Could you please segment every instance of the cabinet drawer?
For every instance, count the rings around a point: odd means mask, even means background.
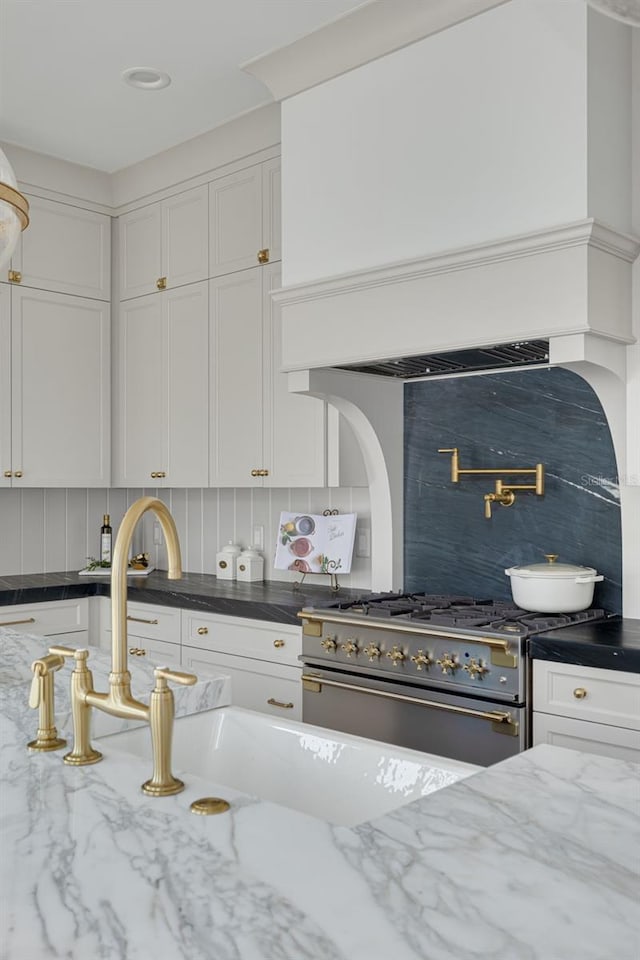
[[[533,710],[583,720],[640,730],[640,674],[622,672],[534,660],[533,667]]]
[[[127,646],[130,664],[138,659],[148,661],[155,665],[163,665],[180,666],[181,645],[175,643],[135,636],[129,633]]]
[[[88,631],[88,601],[85,597],[79,599],[6,606],[0,608],[0,627],[6,627],[21,633],[49,636],[79,631]]]
[[[640,738],[637,732],[629,729],[553,715],[533,712],[533,745],[548,744],[619,759],[640,762]]]
[[[301,627],[232,617],[228,617],[183,611],[183,644],[207,650],[294,666],[298,666],[298,657],[301,652]]]
[[[182,668],[203,677],[208,673],[225,674],[231,678],[231,700],[232,704],[268,714],[300,720],[302,715],[302,689],[300,668],[275,664],[183,646],[182,651]]]
[[[130,602],[127,605],[127,633],[129,640],[129,646],[135,646],[131,638],[137,638],[161,641],[171,644],[180,645],[181,609]],[[109,621],[107,633],[111,634],[111,625]]]

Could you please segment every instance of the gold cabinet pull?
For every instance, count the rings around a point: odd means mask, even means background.
[[[267,704],[278,707],[284,709],[292,709],[295,705],[291,702],[286,702],[279,701],[273,698],[269,698],[267,701]]]
[[[285,646],[285,641],[282,639],[277,639],[273,641],[273,646],[278,649],[279,649]]]
[[[20,470],[18,470],[14,472],[14,477],[18,478],[22,478],[23,476],[23,472]]]
[[[254,477],[258,477],[260,474],[259,470],[255,469],[252,469],[251,472],[251,476]]]
[[[260,264],[263,264],[269,262],[269,248],[264,248],[259,250],[257,254],[257,259]]]
[[[156,475],[158,478],[162,478],[161,479],[166,477],[166,472],[164,471],[158,471]]]
[[[156,285],[158,290],[165,290],[167,287],[167,278],[165,277],[161,277],[156,281]]]
[[[36,622],[35,618],[31,618],[21,619],[13,621],[3,622],[0,623],[0,627],[7,627],[15,625],[20,625],[32,623]]]
[[[208,627],[204,626],[200,626],[197,630],[198,635],[207,635],[209,631],[208,632]]]
[[[135,617],[136,616],[127,615],[127,621],[135,622],[140,623],[151,625],[156,625],[159,623],[158,619],[147,619]]]
[[[146,649],[136,647],[132,647],[128,649],[130,655],[139,656],[146,656]]]
[[[13,270],[9,270],[8,274],[8,278],[9,282],[16,283],[20,284],[22,280],[22,276],[21,272]]]
[[[573,695],[575,698],[580,700],[585,698],[587,695],[587,689],[579,687],[573,690]]]
[[[12,471],[10,470],[5,470],[4,473],[4,477],[7,478],[11,478],[12,476]]]

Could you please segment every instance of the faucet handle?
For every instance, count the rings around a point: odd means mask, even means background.
[[[49,653],[51,654],[58,655],[64,658],[74,658],[77,660],[88,659],[89,655],[89,651],[85,648],[72,648],[60,645],[56,645],[49,648]]]
[[[154,669],[154,676],[156,680],[156,686],[161,689],[166,687],[166,683],[162,683],[162,681],[171,681],[183,685],[192,685],[197,683],[198,679],[196,675],[188,673],[172,670],[165,666],[159,666]]]

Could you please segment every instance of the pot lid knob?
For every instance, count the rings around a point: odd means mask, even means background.
[[[547,563],[551,564],[555,563],[558,558],[558,554],[545,554],[545,559],[549,562]]]

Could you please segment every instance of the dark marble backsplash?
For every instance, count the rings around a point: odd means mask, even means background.
[[[503,571],[514,564],[544,562],[544,554],[557,553],[561,561],[595,567],[606,579],[595,587],[594,603],[619,614],[622,608],[621,526],[617,468],[608,424],[598,398],[586,380],[562,367],[408,383],[405,388],[405,590],[456,593],[510,600],[510,581]],[[457,485],[450,481],[451,454],[438,454],[438,449],[458,446],[462,468],[534,467],[537,462],[545,464],[545,496],[539,497],[532,492],[520,492],[513,507],[492,506],[493,519],[485,520],[483,495],[495,489],[493,477],[463,476]]]

